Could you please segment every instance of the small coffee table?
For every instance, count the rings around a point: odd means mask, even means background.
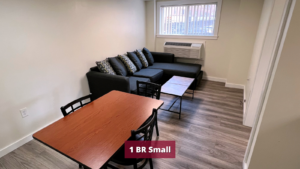
[[[194,78],[190,78],[177,76],[174,76],[169,80],[162,86],[161,93],[177,96],[177,98],[170,107],[169,109],[159,109],[163,110],[179,114],[179,119],[181,118],[181,114],[182,98],[184,94],[194,81]],[[179,112],[172,111],[170,110],[174,104],[175,104],[178,99],[180,99],[180,108]],[[192,94],[192,98],[194,98],[194,91],[193,89],[193,93],[189,93]]]

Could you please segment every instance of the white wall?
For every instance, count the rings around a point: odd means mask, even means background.
[[[203,69],[205,72],[205,76],[209,76],[221,78],[226,78],[229,64],[230,54],[230,44],[232,44],[232,39],[234,35],[234,28],[236,24],[239,8],[240,0],[224,0],[222,4],[222,8],[220,21],[219,32],[219,36],[218,40],[212,40],[190,39],[176,39],[156,38],[156,51],[163,52],[163,45],[165,41],[173,41],[178,42],[182,41],[198,43],[205,42],[205,55],[204,59],[205,59],[204,63],[196,60],[187,60],[181,59],[180,61],[186,62],[199,63],[203,65]]]
[[[252,56],[248,74],[247,85],[247,90],[246,92],[248,96],[252,91],[254,80],[256,75],[256,71],[258,66],[262,51],[264,44],[267,31],[269,25],[269,21],[271,16],[275,0],[264,0],[264,3],[261,16],[259,25],[257,33]]]
[[[155,47],[156,31],[156,13],[152,12],[156,9],[156,0],[151,0],[153,1],[146,1],[146,22],[146,47],[151,51],[155,51]]]
[[[138,0],[61,0],[49,0],[45,1],[37,0],[0,0],[0,49],[1,53],[0,60],[0,75],[1,79],[0,88],[0,156],[6,150],[7,146],[28,135],[62,116],[60,109],[61,106],[81,96],[89,93],[87,82],[85,75],[91,66],[95,66],[95,61],[100,60],[120,54],[129,51],[144,47],[146,42],[145,31],[145,5],[144,1]],[[29,116],[22,119],[18,109],[28,107]]]
[[[262,0],[241,0],[237,21],[237,24],[232,28],[235,33],[233,37],[233,43],[231,44],[230,59],[227,75],[227,83],[240,84],[245,85],[248,76],[248,72],[252,55],[253,53],[254,45],[261,16],[262,9],[264,1]]]
[[[300,145],[299,147],[300,139],[300,106],[299,102],[300,98],[300,78],[299,74],[300,70],[300,59],[299,55],[300,51],[300,34],[298,33],[300,29],[300,4],[298,0],[296,4],[290,24],[282,50],[280,58],[275,69],[267,95],[259,124],[259,128],[254,148],[249,166],[249,169],[300,169]]]
[[[246,80],[254,43],[262,9],[263,4],[263,0],[223,0],[221,14],[219,29],[219,38],[216,40],[186,39],[184,39],[156,38],[156,51],[162,52],[164,42],[167,41],[183,42],[185,41],[197,43],[205,43],[205,50],[204,61],[195,60],[177,59],[177,61],[182,62],[197,63],[202,64],[204,72],[204,76],[208,76],[215,80],[227,81],[229,83],[238,83],[238,85],[245,85]],[[166,0],[157,0],[161,2]],[[151,29],[152,28],[147,27],[147,29]]]
[[[252,128],[258,109],[259,105],[264,94],[265,84],[267,80],[276,47],[277,43],[277,39],[279,36],[279,30],[281,26],[282,18],[284,13],[287,0],[265,0],[264,13],[261,21],[262,25],[260,28],[259,33],[257,37],[257,42],[254,51],[252,59],[252,63],[251,67],[249,71],[249,79],[247,87],[248,91],[248,95],[247,104],[246,114],[244,120],[244,125],[251,126]]]

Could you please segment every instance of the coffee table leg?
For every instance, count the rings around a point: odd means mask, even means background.
[[[181,112],[182,100],[182,95],[180,98],[180,108],[179,115],[179,119],[181,119]]]
[[[194,89],[193,92],[192,99],[194,99]]]

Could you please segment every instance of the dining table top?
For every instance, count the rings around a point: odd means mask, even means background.
[[[123,145],[125,141],[129,139],[131,135],[131,130],[136,130],[151,116],[153,108],[158,109],[163,103],[163,101],[118,91],[112,91],[93,101],[85,106],[33,134],[33,138],[75,161],[87,167],[94,169],[98,169],[102,167],[119,148]]]

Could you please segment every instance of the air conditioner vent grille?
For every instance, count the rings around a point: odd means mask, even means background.
[[[192,43],[186,43],[172,42],[166,42],[165,45],[179,46],[191,47],[192,45]]]
[[[172,53],[176,56],[175,57],[183,58],[200,59],[201,59],[201,51],[203,44],[204,43],[198,43],[180,42],[165,42],[164,47],[164,52],[168,53]]]

